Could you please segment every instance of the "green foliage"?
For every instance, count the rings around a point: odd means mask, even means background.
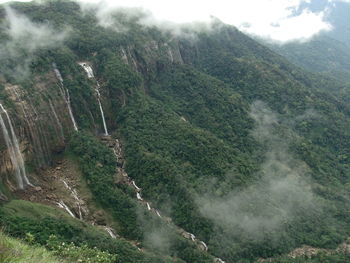
[[[121,225],[120,233],[128,237],[136,239],[141,237],[142,233],[137,221],[136,202],[115,185],[113,176],[114,176],[116,164],[112,151],[92,136],[81,132],[74,135],[71,140],[70,145],[72,152],[78,156],[81,166],[84,175],[92,192],[99,203],[105,208],[110,210],[113,216]]]
[[[116,262],[117,257],[106,252],[101,251],[96,248],[90,248],[86,245],[81,246],[77,246],[73,243],[68,244],[64,242],[61,243],[55,236],[51,235],[48,240],[46,246],[57,255],[63,258],[67,258],[70,260],[74,260],[74,262],[98,263],[111,263]]]
[[[132,199],[119,187],[114,183],[113,179],[114,171],[116,166],[115,159],[112,152],[104,145],[91,135],[83,132],[78,132],[72,138],[70,144],[71,151],[79,157],[80,162],[83,172],[86,177],[89,186],[96,199],[103,207],[109,211],[121,227],[118,232],[128,237],[140,240],[146,236],[147,227],[142,223],[139,217],[142,210],[145,211],[145,209],[137,206],[136,202]],[[199,262],[197,263],[211,262],[211,257],[201,252],[188,241],[175,235],[174,230],[170,230],[169,236],[173,236],[174,241],[170,248],[170,255],[179,257],[187,262]],[[155,216],[144,215],[147,224],[157,224],[157,227],[165,224]],[[189,199],[182,197],[184,201]],[[209,230],[208,225],[205,230]],[[192,206],[191,209],[196,207]],[[183,211],[187,211],[185,208]]]
[[[175,37],[153,28],[145,28],[137,23],[142,14],[128,16],[120,12],[114,14],[115,26],[123,25],[122,31],[99,27],[91,10],[84,17],[76,3],[61,1],[50,1],[45,4],[15,4],[14,6],[36,21],[48,20],[57,28],[69,25],[73,33],[62,48],[37,53],[31,69],[41,73],[51,68],[50,63],[55,61],[62,72],[65,87],[70,91],[74,113],[82,130],[95,131],[98,110],[93,91],[94,83],[86,78],[85,74],[76,62],[86,60],[93,61],[96,75],[100,82],[109,128],[122,139],[128,174],[142,187],[144,196],[166,216],[171,216],[175,223],[209,243],[209,252],[228,261],[251,262],[260,257],[269,257],[282,254],[302,245],[333,248],[350,234],[348,192],[350,169],[347,159],[350,153],[350,108],[338,98],[324,91],[327,87],[339,90],[339,83],[332,83],[332,79],[307,74],[232,27],[214,23],[212,31],[196,33],[194,38]],[[299,160],[309,172],[301,174],[315,197],[315,207],[308,209],[295,203],[293,217],[284,216],[282,226],[277,230],[258,228],[259,238],[236,225],[227,227],[202,214],[197,199],[211,189],[216,199],[234,195],[259,184],[264,174],[258,171],[269,154],[270,145],[251,136],[255,125],[249,113],[251,104],[258,99],[264,101],[278,117],[273,126],[286,145],[285,151],[293,158]],[[111,214],[119,225],[118,233],[125,237],[145,242],[147,230],[144,223],[138,220],[144,210],[134,199],[126,186],[116,184],[114,176],[116,165],[113,153],[92,135],[86,132],[78,132],[70,140],[70,151],[78,157],[81,168],[96,201]],[[33,233],[35,242],[42,244],[53,234],[62,242],[86,243],[89,250],[95,246],[100,250],[118,255],[118,260],[125,262],[162,262],[161,257],[143,255],[121,241],[114,241],[96,232],[82,231],[83,227],[57,216],[40,216],[41,209],[35,208],[31,211],[19,209],[12,213],[4,206],[1,221],[11,235],[22,237],[27,233]],[[194,245],[171,233],[172,244],[162,251],[187,262],[210,262],[210,256],[197,250]],[[243,208],[250,215],[273,218],[273,211],[280,211],[280,203],[268,202],[270,193],[266,190],[261,197],[267,197]],[[178,62],[171,62],[169,52],[180,55]],[[146,221],[154,227],[158,221],[149,216]],[[15,61],[7,61],[4,67],[13,68]],[[152,251],[158,247],[150,244]],[[347,255],[338,255],[341,260]],[[349,91],[344,87],[343,95]],[[25,88],[31,88],[30,81]]]
[[[340,252],[332,253],[320,253],[315,255],[309,256],[300,256],[295,258],[285,257],[274,259],[269,260],[269,262],[276,263],[345,263],[349,262],[350,258],[350,254],[346,252],[338,251]]]
[[[21,263],[25,262],[32,263],[65,263],[74,262],[76,261],[65,260],[60,257],[55,257],[53,254],[42,247],[38,246],[32,246],[27,245],[20,241],[13,238],[8,237],[1,232],[0,233],[0,263]]]
[[[0,208],[0,225],[7,234],[18,238],[25,239],[28,234],[33,237],[30,241],[45,246],[51,235],[55,235],[55,242],[68,244],[73,243],[77,246],[86,245],[90,249],[96,248],[100,251],[107,252],[112,255],[117,255],[117,260],[127,263],[144,263],[155,262],[163,263],[168,261],[164,259],[148,253],[141,253],[135,247],[123,240],[110,238],[108,234],[104,232],[71,217],[62,211],[49,207],[24,201],[11,201]]]

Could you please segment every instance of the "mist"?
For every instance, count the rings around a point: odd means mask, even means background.
[[[149,211],[145,211],[144,208],[138,207],[137,215],[138,223],[142,226],[143,232],[143,239],[142,243],[144,247],[149,249],[154,250],[164,255],[170,255],[170,250],[173,244],[174,240],[174,233],[172,233],[170,228],[165,225],[163,221],[156,216],[149,214]]]
[[[141,6],[121,6],[112,4],[107,1],[103,1],[98,4],[81,1],[79,3],[83,13],[88,14],[93,14],[96,18],[99,26],[113,30],[119,33],[127,33],[130,29],[131,24],[135,23],[142,27],[146,28],[155,27],[161,31],[169,33],[176,38],[180,36],[184,38],[192,39],[196,37],[196,33],[201,32],[208,32],[212,30],[214,21],[215,22],[219,20],[211,16],[202,21],[184,22],[177,22],[170,20],[165,20],[157,18],[157,16],[148,9]]]
[[[271,0],[264,0],[258,1],[254,0],[228,1],[224,0],[214,1],[186,1],[182,0],[174,2],[151,0],[146,1],[132,0],[106,1],[92,0],[78,0],[84,10],[90,7],[96,10],[96,16],[101,26],[115,26],[111,19],[116,10],[128,10],[129,14],[132,10],[141,10],[146,15],[139,21],[141,25],[148,26],[156,26],[162,29],[171,30],[178,34],[184,26],[191,26],[197,29],[211,28],[212,17],[215,17],[224,23],[232,25],[236,27],[245,33],[263,38],[281,44],[294,41],[303,42],[307,41],[321,32],[331,30],[332,26],[326,19],[327,7],[320,11],[316,12],[311,11],[307,6],[308,0],[295,0],[291,1]]]
[[[67,29],[60,31],[53,29],[48,23],[38,23],[32,22],[29,18],[24,15],[20,14],[10,7],[9,6],[5,6],[6,17],[4,22],[1,26],[1,31],[4,33],[5,39],[0,48],[0,60],[1,64],[12,63],[11,67],[9,67],[7,74],[18,77],[26,77],[30,72],[29,67],[34,58],[35,53],[39,50],[43,50],[60,46],[69,34],[69,30]]]
[[[282,228],[286,222],[290,222],[295,217],[309,210],[318,209],[317,205],[317,201],[310,187],[308,174],[310,173],[308,166],[303,162],[295,159],[288,151],[288,140],[292,135],[287,135],[282,138],[279,134],[281,121],[276,114],[271,111],[263,102],[257,101],[251,107],[250,116],[255,120],[256,126],[252,133],[256,140],[266,146],[266,152],[259,171],[256,176],[258,180],[247,187],[229,193],[223,196],[218,196],[214,195],[215,189],[207,189],[208,194],[197,197],[197,203],[203,216],[209,218],[219,227],[225,230],[229,235],[233,235],[238,232],[243,232],[250,238],[258,240],[263,239],[266,232],[275,233]]]

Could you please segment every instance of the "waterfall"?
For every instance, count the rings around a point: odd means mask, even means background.
[[[6,145],[7,146],[11,161],[15,171],[15,174],[19,190],[20,189],[24,189],[27,185],[31,185],[26,175],[26,172],[23,157],[21,151],[20,152],[18,141],[15,133],[13,127],[11,120],[7,112],[1,103],[0,102],[0,107],[1,111],[5,114],[10,130],[10,134],[2,117],[0,111],[0,122],[1,128],[3,132]]]
[[[65,89],[64,87],[63,80],[62,76],[55,63],[52,64],[56,76],[57,78],[60,82],[60,91],[66,103],[69,113],[75,131],[78,131],[78,127],[76,122],[72,111],[70,99],[70,95],[68,89]]]
[[[205,251],[208,251],[208,247],[205,242],[201,241],[200,242],[203,246]]]
[[[138,200],[142,201],[143,200],[139,192],[137,192],[136,195]]]
[[[56,112],[51,100],[49,100],[49,104],[52,112],[55,118],[59,128],[60,134],[63,141],[65,139],[63,129],[63,127]]]
[[[95,90],[97,94],[97,98],[100,110],[103,123],[105,134],[107,136],[108,136],[108,132],[106,123],[104,113],[101,102],[99,88],[100,87],[98,82],[97,81],[97,85],[98,89],[97,87]]]
[[[83,67],[83,68],[86,72],[88,76],[88,78],[94,78],[94,74],[92,68],[86,63],[79,63],[79,65]]]
[[[105,135],[108,136],[108,131],[107,127],[104,113],[103,108],[101,102],[100,87],[99,82],[95,79],[93,71],[91,67],[86,63],[78,63],[79,65],[83,67],[83,68],[87,74],[88,78],[94,78],[96,82],[95,90],[97,97],[97,99],[99,106],[100,111],[103,124]]]
[[[158,210],[155,210],[155,211],[157,215],[157,216],[161,218],[161,216]]]
[[[136,190],[139,191],[141,190],[136,184],[134,180],[133,179],[132,183]]]
[[[111,238],[116,239],[117,238],[113,231],[113,229],[107,226],[104,227],[104,228],[111,237]]]
[[[196,238],[195,235],[190,233],[190,237],[192,241],[195,241]]]
[[[62,201],[57,202],[57,205],[61,208],[63,209],[70,215],[74,218],[76,218],[76,216],[74,214],[65,203],[61,200]]]
[[[66,189],[68,189],[71,195],[74,198],[75,202],[76,206],[77,204],[79,215],[79,219],[82,220],[83,220],[83,213],[82,213],[83,211],[85,215],[86,214],[89,212],[83,207],[82,208],[82,204],[84,204],[84,201],[80,198],[79,197],[77,192],[76,189],[73,188],[69,186],[67,182],[63,179],[61,179]]]
[[[147,203],[147,207],[150,212],[151,208],[150,205],[147,201],[146,205]]]

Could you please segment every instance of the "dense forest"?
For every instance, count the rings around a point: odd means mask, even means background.
[[[19,247],[39,258],[34,262],[192,262],[286,262],[349,262],[349,251],[344,248],[350,235],[350,208],[348,187],[350,182],[350,111],[347,78],[339,79],[317,72],[330,70],[322,67],[310,72],[296,66],[283,57],[233,27],[213,19],[209,27],[183,27],[162,29],[156,26],[143,24],[146,14],[139,10],[116,10],[108,15],[108,25],[102,23],[96,9],[82,8],[74,1],[57,0],[14,4],[0,6],[0,95],[2,129],[0,136],[0,253],[0,262],[28,262],[29,254],[16,252]],[[9,149],[17,145],[18,155],[23,155],[25,172],[30,182],[23,190],[16,186],[16,163]],[[305,246],[320,250],[318,254],[290,257],[289,253]],[[344,49],[344,53],[334,55],[339,67],[348,69],[350,63],[345,59],[350,53]],[[338,42],[323,39],[338,48],[343,48]],[[113,229],[112,235],[105,231],[108,225]],[[309,56],[317,60],[318,53]],[[310,42],[311,48],[319,42]]]

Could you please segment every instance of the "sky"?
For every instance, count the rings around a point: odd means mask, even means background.
[[[332,6],[331,4],[338,1],[346,2],[350,3],[350,0],[326,0],[327,3],[322,11],[313,12],[306,7],[312,1],[321,1],[319,0],[179,0],[175,1],[153,0],[78,0],[84,4],[93,3],[102,3],[104,10],[111,10],[115,7],[141,7],[152,12],[155,19],[159,22],[168,21],[176,23],[185,23],[199,21],[209,21],[210,17],[213,16],[228,24],[234,25],[244,32],[282,43],[294,41],[306,41],[321,32],[332,30],[332,26],[327,20],[327,13]],[[8,2],[8,0],[0,0],[0,3]],[[22,1],[27,2],[28,0]]]

